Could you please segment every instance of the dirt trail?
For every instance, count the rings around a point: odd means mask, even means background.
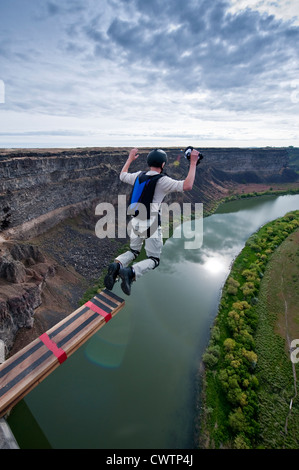
[[[290,355],[291,353],[291,341],[289,336],[288,315],[288,305],[287,300],[284,293],[284,266],[282,262],[281,282],[281,286],[282,294],[284,302],[285,309],[284,310],[285,323],[286,339],[289,351]],[[285,434],[287,434],[288,430],[288,422],[292,409],[293,401],[296,399],[297,395],[297,385],[296,383],[297,381],[295,365],[292,361],[292,367],[294,383],[294,389],[295,393],[293,397],[291,398],[289,407],[289,411],[286,418],[285,427]]]

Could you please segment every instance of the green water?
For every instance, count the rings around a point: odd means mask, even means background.
[[[15,407],[10,424],[13,432],[17,435],[20,447],[39,448],[47,441],[52,448],[113,449],[189,449],[194,447],[194,419],[196,415],[196,375],[202,354],[208,342],[210,329],[216,314],[222,286],[229,272],[230,266],[250,235],[267,222],[299,208],[299,195],[291,196],[267,197],[236,201],[224,205],[213,215],[203,220],[203,246],[195,250],[184,250],[184,240],[172,238],[166,242],[160,267],[134,283],[131,296],[126,298],[126,307],[112,320],[25,398],[25,402],[32,415],[31,421],[20,406]],[[39,427],[40,443],[37,432],[30,431],[36,421]],[[118,284],[114,290],[118,295],[123,296]],[[22,435],[26,436],[26,443],[22,443]]]

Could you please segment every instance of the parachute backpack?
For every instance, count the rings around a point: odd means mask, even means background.
[[[146,175],[147,171],[142,171],[137,177],[134,184],[131,196],[129,208],[130,214],[136,217],[139,215],[139,218],[143,220],[150,219],[151,215],[151,205],[153,198],[157,182],[160,178],[164,176],[163,174],[151,175]],[[146,213],[143,209],[141,212],[139,211],[141,203],[146,209]]]

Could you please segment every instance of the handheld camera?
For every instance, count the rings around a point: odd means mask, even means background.
[[[184,151],[184,155],[186,159],[190,161],[190,157],[191,153],[194,148],[192,146],[188,146]],[[199,153],[198,157],[197,166],[200,162],[204,157],[201,153],[200,153]]]

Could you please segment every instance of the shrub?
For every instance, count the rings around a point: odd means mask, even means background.
[[[211,331],[211,338],[212,342],[216,342],[219,341],[220,337],[220,330],[218,326],[214,326]]]
[[[203,361],[207,368],[212,368],[216,365],[218,361],[218,357],[209,352],[205,352],[203,355]]]
[[[241,408],[240,407],[235,411],[230,413],[229,416],[229,424],[232,429],[237,432],[240,432],[245,430],[246,426],[246,419],[243,413]]]
[[[247,281],[255,281],[257,277],[257,273],[255,268],[253,269],[247,269],[243,270],[242,275]]]
[[[224,342],[223,344],[226,351],[231,351],[235,348],[236,344],[235,340],[231,339],[232,338],[227,338]]]
[[[252,282],[246,282],[241,288],[242,291],[244,296],[246,297],[250,296],[254,293],[255,289],[254,283]]]
[[[238,290],[237,288],[230,285],[229,287],[228,285],[227,292],[228,294],[233,295],[237,295]]]
[[[245,438],[244,434],[238,434],[235,439],[234,442],[234,447],[237,449],[250,449],[250,442]]]

